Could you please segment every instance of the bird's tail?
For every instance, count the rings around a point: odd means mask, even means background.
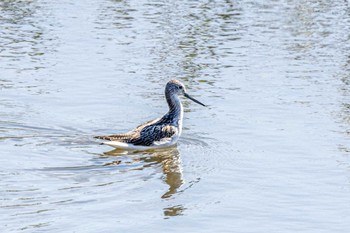
[[[94,136],[94,138],[99,139],[110,141],[118,141],[123,142],[128,141],[129,138],[130,140],[130,135],[126,134],[116,134],[116,135],[100,136]]]

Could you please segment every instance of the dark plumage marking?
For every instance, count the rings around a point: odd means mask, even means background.
[[[94,138],[99,139],[113,141],[113,140],[117,141],[121,141],[126,139],[129,138],[129,135],[125,134],[116,134],[116,135],[100,136],[94,136]]]
[[[93,138],[106,140],[111,141],[116,141],[134,144],[132,145],[148,146],[152,145],[154,142],[159,141],[163,139],[172,137],[177,131],[176,127],[169,125],[170,118],[165,115],[163,118],[150,121],[140,125],[135,129],[125,134],[120,134],[105,136],[97,136]]]

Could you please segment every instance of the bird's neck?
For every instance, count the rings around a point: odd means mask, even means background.
[[[167,102],[169,107],[169,112],[167,112],[177,118],[181,118],[183,109],[182,104],[178,95],[171,94],[170,92],[166,92],[165,94]]]

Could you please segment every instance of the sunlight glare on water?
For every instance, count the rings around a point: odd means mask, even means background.
[[[150,1],[146,0],[58,1],[37,0],[25,1],[1,0],[0,8],[0,232],[256,232],[350,232],[350,153],[349,140],[350,6],[348,1],[291,1],[287,0],[265,1]],[[177,146],[160,150],[140,152],[125,152],[100,145],[92,137],[96,135],[123,133],[148,120],[159,117],[168,110],[163,96],[165,83],[171,78],[183,81],[191,95],[209,107],[205,108],[187,100],[182,100],[185,108],[183,134]]]

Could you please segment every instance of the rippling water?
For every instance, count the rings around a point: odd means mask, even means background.
[[[349,232],[350,228],[350,94],[350,4],[346,1],[223,1],[125,1],[121,0],[83,1],[52,1],[42,0],[18,1],[2,0],[0,7],[0,232],[11,232],[180,232]],[[184,99],[185,113],[183,136],[176,147],[154,151],[129,153],[102,146],[92,140],[92,135],[125,132],[142,122],[159,116],[167,111],[163,95],[165,82],[173,78],[181,80],[192,95],[210,107],[204,108]]]

